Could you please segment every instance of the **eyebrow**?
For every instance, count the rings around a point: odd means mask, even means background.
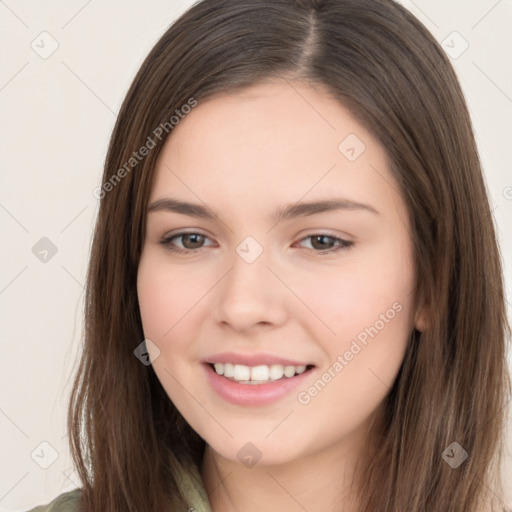
[[[309,216],[321,213],[338,210],[347,210],[351,211],[356,210],[367,211],[379,215],[380,213],[371,205],[342,198],[332,198],[330,199],[294,203],[278,209],[271,216],[271,220],[275,221],[276,223],[298,217]],[[164,211],[177,213],[193,217],[212,220],[218,217],[212,210],[202,205],[179,200],[170,197],[166,197],[153,202],[148,208],[148,212]]]

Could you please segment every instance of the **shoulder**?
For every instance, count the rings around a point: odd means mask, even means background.
[[[52,501],[46,505],[42,505],[32,509],[26,512],[79,512],[79,505],[81,494],[81,489],[75,489],[72,491],[66,492],[58,496]]]

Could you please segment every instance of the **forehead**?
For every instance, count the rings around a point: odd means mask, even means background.
[[[307,165],[319,165],[328,159],[334,162],[340,156],[339,143],[350,134],[359,139],[372,154],[380,149],[365,128],[359,124],[348,110],[317,84],[314,89],[302,83],[278,80],[264,82],[239,91],[214,96],[199,104],[172,131],[166,145],[167,153],[172,153],[174,158],[178,158],[185,152],[188,161],[194,156],[200,160],[207,154],[215,157],[215,163],[222,163],[224,167],[231,167],[236,163],[240,169],[246,169],[264,161],[271,172],[286,160],[297,166],[307,154]]]
[[[167,193],[191,200],[203,199],[214,206],[231,205],[263,215],[263,203],[274,202],[278,205],[303,199],[315,199],[335,194],[346,196],[354,200],[403,209],[396,184],[389,170],[387,154],[378,142],[356,119],[351,112],[319,86],[312,87],[301,83],[275,80],[259,84],[240,91],[218,95],[200,103],[173,129],[158,158],[150,200],[158,199]]]

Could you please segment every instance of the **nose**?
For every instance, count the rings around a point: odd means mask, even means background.
[[[264,327],[268,328],[280,326],[287,320],[287,304],[290,300],[285,286],[276,276],[275,269],[270,270],[264,253],[256,261],[249,263],[235,253],[232,259],[232,266],[215,290],[216,296],[213,307],[213,314],[216,322],[239,332],[245,332],[255,328]]]

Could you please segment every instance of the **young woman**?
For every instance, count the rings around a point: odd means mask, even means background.
[[[356,512],[477,512],[503,509],[499,471],[505,409],[511,390],[505,361],[507,326],[498,246],[468,111],[452,67],[435,39],[408,11],[390,0],[205,0],[193,6],[170,27],[145,60],[120,110],[106,161],[88,277],[83,356],[70,402],[69,423],[71,450],[84,487],[60,496],[44,510],[95,512],[317,510]]]

